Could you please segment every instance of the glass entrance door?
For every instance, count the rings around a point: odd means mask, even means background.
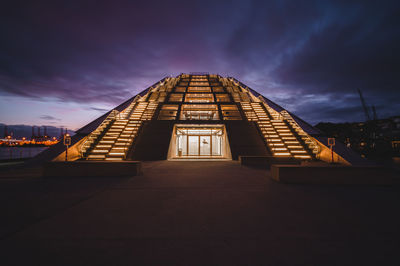
[[[188,138],[188,155],[191,156],[198,156],[199,154],[199,136],[193,136],[189,135]]]
[[[223,151],[224,144],[223,140],[224,136],[224,131],[222,126],[218,125],[211,125],[207,127],[203,126],[183,126],[185,125],[176,128],[176,137],[175,156],[182,158],[182,157],[193,158],[199,158],[220,157],[224,156]]]
[[[199,148],[200,156],[211,155],[211,136],[199,136],[200,138],[200,146]]]

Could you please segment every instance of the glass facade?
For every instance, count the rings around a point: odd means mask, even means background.
[[[176,132],[176,145],[175,156],[180,157],[217,157],[223,156],[224,136],[224,130],[223,126],[218,126],[216,127],[177,127]]]

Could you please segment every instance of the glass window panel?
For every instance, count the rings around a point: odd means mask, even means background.
[[[214,102],[214,99],[212,94],[200,93],[194,93],[196,94],[190,93],[192,94],[186,94],[185,98],[185,102],[195,102],[199,103],[204,102]]]
[[[209,86],[209,82],[207,81],[206,83],[205,81],[199,82],[195,81],[191,81],[190,84],[190,86]]]
[[[221,149],[222,141],[221,143],[222,137],[217,135],[212,135],[211,139],[212,141],[212,155],[215,156],[221,156],[222,154]]]
[[[218,120],[219,118],[218,113],[218,109],[217,105],[213,105],[205,104],[201,105],[197,104],[188,105],[184,104],[182,106],[180,118],[182,120]]]
[[[158,120],[175,120],[177,115],[178,105],[168,105],[164,104],[161,109],[158,118]]]
[[[229,102],[231,101],[229,95],[227,94],[216,94],[216,98],[217,102]]]
[[[221,105],[221,110],[223,117],[224,120],[242,120],[242,118],[240,113],[236,105]]]
[[[178,105],[164,104],[161,109],[162,110],[178,110],[179,105],[178,107]]]
[[[179,94],[173,93],[174,94],[170,94],[170,96],[169,101],[172,102],[181,102],[183,98],[183,94]]]
[[[209,87],[188,87],[188,92],[211,92],[211,88]]]
[[[211,155],[211,137],[209,136],[200,136],[200,155]]]
[[[213,87],[213,92],[224,92],[224,91],[223,87]]]
[[[175,90],[175,92],[185,92],[186,91],[186,87],[176,87]]]
[[[188,136],[188,155],[199,155],[199,137],[197,136]]]

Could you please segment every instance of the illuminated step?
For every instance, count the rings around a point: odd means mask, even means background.
[[[282,143],[270,143],[267,145],[275,147],[276,146],[284,146],[284,144]]]
[[[287,149],[283,147],[284,148],[276,148],[274,147],[270,149],[273,151],[287,151]]]
[[[103,144],[113,144],[114,142],[115,141],[106,140],[102,140],[98,143]]]
[[[287,126],[281,125],[277,126],[275,125],[273,126],[277,129],[287,129]]]
[[[267,139],[268,142],[280,142],[282,141],[278,138],[274,139]]]
[[[109,152],[108,155],[111,156],[123,156],[121,157],[125,156],[125,153],[123,152]]]
[[[282,133],[278,131],[279,135],[282,136],[293,136],[293,134],[291,133]]]
[[[132,142],[128,141],[124,141],[126,142],[117,142],[115,143],[115,147],[120,146],[127,146]]]
[[[311,156],[307,155],[294,155],[295,158],[304,159],[311,159]]]
[[[296,138],[294,137],[282,137],[283,140],[296,140]]]
[[[133,134],[122,134],[119,136],[125,138],[129,138],[135,135]]]
[[[105,160],[110,161],[122,161],[123,159],[124,158],[115,157],[117,158],[110,157],[112,158],[105,158]]]
[[[107,135],[102,138],[105,140],[110,140],[115,139],[119,136],[117,135],[113,135],[109,136],[111,135]]]
[[[95,150],[97,149],[93,150],[92,149],[91,153],[96,154],[106,154],[110,151],[108,150]]]
[[[106,132],[106,135],[117,135],[120,133],[116,132],[108,132],[110,131]]]
[[[308,153],[304,150],[293,150],[290,152],[295,153]]]
[[[299,145],[288,145],[287,147],[290,149],[302,149],[303,147]]]
[[[113,146],[111,145],[97,145],[96,148],[104,149],[105,148],[110,148]]]
[[[122,138],[129,137],[132,135],[138,134],[136,133],[139,131],[135,130],[124,130],[121,134],[120,138],[121,136]],[[126,136],[127,135],[129,136]]]
[[[269,135],[267,134],[263,136],[266,138],[279,138],[279,135],[271,135],[273,134]]]
[[[275,156],[290,156],[292,155],[288,152],[277,152],[272,154]]]
[[[128,149],[127,147],[113,147],[111,151],[109,152],[119,152],[124,151]]]
[[[268,131],[261,131],[265,134],[276,134],[276,132],[274,131],[270,131],[266,130]]]
[[[299,142],[297,141],[285,141],[286,144],[299,144]]]
[[[127,138],[118,138],[118,140],[116,141],[120,142],[125,141],[129,141],[129,139]]]
[[[105,157],[105,155],[92,155],[92,154],[87,157],[90,159],[104,159]]]

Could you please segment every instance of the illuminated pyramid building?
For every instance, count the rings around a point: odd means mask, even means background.
[[[314,160],[323,159],[323,155],[327,148],[318,136],[320,132],[302,120],[235,79],[206,73],[182,74],[176,77],[167,77],[163,79],[91,123],[76,132],[69,152],[71,160],[103,160],[110,161],[133,160],[185,160],[189,159],[236,160],[241,156],[264,156],[302,160]],[[54,156],[58,161],[63,159],[61,151]]]

